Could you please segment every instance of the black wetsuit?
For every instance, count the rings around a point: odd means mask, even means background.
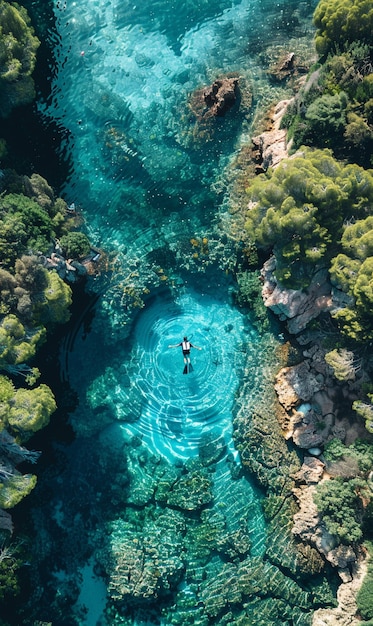
[[[180,344],[182,348],[183,355],[186,356],[190,355],[190,353],[191,343],[188,341],[184,341]]]

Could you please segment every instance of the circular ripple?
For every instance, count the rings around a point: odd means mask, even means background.
[[[132,373],[131,388],[119,385],[116,391],[121,400],[120,413],[122,419],[131,421],[133,412],[141,413],[136,421],[121,426],[126,433],[139,435],[151,449],[171,459],[186,458],[197,454],[201,442],[207,436],[216,440],[223,437],[229,446],[231,439],[231,411],[234,397],[239,381],[240,370],[243,366],[245,348],[250,340],[250,333],[255,333],[242,314],[226,302],[193,291],[189,291],[172,300],[163,296],[156,299],[139,315],[134,331],[132,348],[130,356]],[[201,351],[191,350],[193,372],[183,375],[184,364],[181,348],[169,349],[168,345],[179,343],[186,334],[194,345],[201,347]]]

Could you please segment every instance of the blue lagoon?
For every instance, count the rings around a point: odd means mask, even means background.
[[[34,616],[55,626],[184,625],[236,624],[250,626],[311,625],[313,608],[332,601],[329,586],[323,578],[310,581],[279,555],[273,558],[273,538],[279,531],[266,523],[261,482],[240,454],[246,434],[234,432],[234,416],[240,411],[254,412],[257,405],[271,406],[270,386],[281,342],[274,331],[260,331],[253,315],[237,307],[235,274],[241,245],[225,228],[230,218],[229,182],[232,178],[232,162],[267,106],[292,94],[287,86],[270,84],[263,59],[289,45],[301,50],[309,46],[312,3],[295,1],[279,3],[267,0],[204,0],[127,2],[123,0],[54,0],[55,31],[51,36],[55,59],[51,96],[38,102],[39,113],[67,130],[61,149],[70,157],[71,169],[61,194],[83,214],[90,240],[107,254],[107,270],[90,285],[97,297],[64,340],[60,372],[75,398],[76,407],[69,416],[76,437],[71,445],[58,448],[57,477],[46,472],[35,495],[41,500],[33,514],[35,527],[43,528],[44,540],[36,539],[33,575],[45,592]],[[229,111],[206,124],[198,118],[198,91],[220,79],[236,80],[241,88]],[[182,351],[168,349],[186,334],[202,351],[192,351],[193,372],[183,376]],[[289,531],[289,516],[282,537]],[[260,457],[259,441],[254,452]]]

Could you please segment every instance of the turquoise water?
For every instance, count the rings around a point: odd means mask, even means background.
[[[78,404],[69,417],[77,439],[59,453],[56,473],[42,480],[40,505],[33,513],[37,534],[33,575],[45,592],[33,615],[54,625],[116,626],[122,624],[192,624],[309,625],[310,601],[302,586],[265,560],[266,527],[262,510],[262,494],[248,472],[243,470],[232,436],[232,418],[241,382],[261,399],[269,344],[275,361],[276,337],[261,335],[246,313],[236,308],[234,272],[239,245],[223,232],[221,223],[227,220],[229,164],[250,133],[257,114],[266,103],[291,95],[291,88],[270,85],[263,61],[290,40],[292,46],[307,47],[306,35],[312,8],[311,3],[246,0],[205,0],[142,2],[83,0],[76,2],[55,0],[56,33],[50,35],[56,61],[51,98],[38,103],[40,112],[68,130],[62,150],[71,157],[72,169],[61,193],[83,213],[91,240],[108,254],[107,273],[96,279],[92,288],[98,297],[66,337],[61,355],[61,374]],[[189,104],[192,92],[226,73],[240,77],[241,102],[207,128],[199,126]],[[184,375],[181,350],[167,347],[180,342],[185,334],[202,350],[191,349],[193,372]]]

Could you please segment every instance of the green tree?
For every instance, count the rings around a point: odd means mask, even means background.
[[[315,503],[328,531],[343,543],[348,544],[360,541],[362,537],[362,532],[361,525],[363,509],[361,492],[366,489],[366,483],[362,478],[357,478],[346,480],[338,477],[333,479],[327,480],[319,483],[314,497]]]
[[[52,392],[48,386],[42,384],[33,389],[25,389],[21,388],[16,390],[10,402],[10,408],[8,420],[9,425],[13,431],[20,433],[23,439],[28,437],[33,433],[45,427],[49,422],[50,417],[56,408],[55,400]]]
[[[369,433],[373,433],[373,406],[372,402],[373,398],[373,395],[369,394],[368,393],[368,397],[367,401],[359,400],[354,401],[352,407],[356,412],[361,417],[365,420],[365,426]]]
[[[45,252],[49,249],[51,242],[56,235],[52,220],[47,211],[40,206],[36,201],[21,194],[8,194],[0,199],[0,253],[3,267],[11,271],[14,267],[16,259],[31,252]]]
[[[312,143],[316,143],[321,147],[328,147],[332,148],[336,142],[338,137],[342,138],[346,127],[346,112],[348,99],[344,91],[333,95],[325,94],[313,101],[308,108],[305,115],[311,135]]]
[[[48,284],[43,293],[44,295],[44,301],[39,303],[35,312],[35,316],[42,324],[49,325],[47,324],[66,323],[70,318],[70,312],[69,308],[72,302],[72,293],[71,289],[58,275],[54,270],[47,273]]]
[[[299,155],[284,161],[274,170],[255,179],[248,188],[249,206],[246,217],[246,227],[248,235],[258,246],[268,250],[272,248],[276,258],[276,277],[287,286],[296,288],[308,286],[316,263],[328,267],[339,247],[339,243],[346,221],[366,215],[368,209],[373,203],[373,174],[356,165],[345,165],[334,158],[329,150],[313,150],[304,147]],[[345,283],[348,278],[342,274]]]
[[[346,349],[335,349],[325,354],[325,362],[333,369],[333,373],[337,380],[342,381],[355,380],[356,372],[359,369],[360,365],[353,352]]]
[[[0,485],[0,508],[9,509],[17,505],[23,498],[29,494],[36,485],[37,479],[35,475],[27,474],[24,475],[19,474],[11,476]]]
[[[26,10],[16,3],[11,3],[1,0],[0,5],[0,115],[5,118],[14,106],[30,102],[34,96],[34,86],[31,75],[35,65],[37,50],[40,42],[35,36]]]
[[[320,55],[324,55],[337,49],[343,49],[350,44],[355,41],[371,43],[371,37],[373,30],[373,8],[371,0],[320,0],[314,13],[314,23],[317,29],[315,40],[316,48]]]
[[[77,232],[73,231],[61,237],[60,242],[62,248],[66,257],[74,259],[84,258],[89,253],[91,246],[88,238],[85,234],[81,232]]]
[[[27,330],[15,315],[11,314],[4,317],[0,323],[0,369],[2,369],[10,371],[12,366],[17,366],[32,358],[35,354],[37,346],[45,335],[45,329],[41,328],[32,330]]]

